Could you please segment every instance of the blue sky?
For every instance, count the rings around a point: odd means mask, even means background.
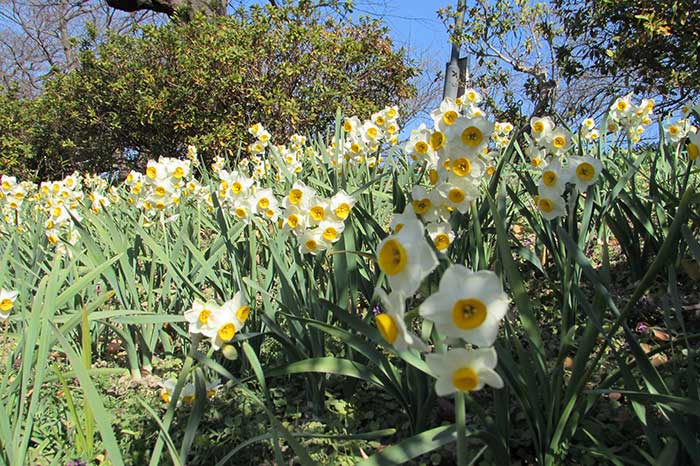
[[[383,19],[389,28],[392,37],[398,45],[405,45],[411,50],[423,51],[428,49],[445,62],[449,59],[450,49],[448,42],[448,36],[446,28],[438,17],[436,11],[440,8],[454,3],[447,0],[436,1],[432,0],[401,0],[365,1],[359,0],[355,9],[356,14],[366,14]]]

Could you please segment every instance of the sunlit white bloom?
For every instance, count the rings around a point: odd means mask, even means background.
[[[216,350],[220,349],[222,345],[231,341],[244,325],[250,312],[250,308],[245,301],[241,292],[239,290],[231,300],[225,302],[217,311],[210,314],[208,318],[210,321],[207,326],[203,327],[201,333],[210,339],[213,348]]]
[[[14,306],[14,304],[18,295],[17,291],[6,290],[4,289],[0,289],[0,320],[6,320]]]
[[[335,215],[337,219],[344,221],[349,215],[356,202],[356,200],[351,196],[347,194],[344,190],[340,190],[330,199],[329,204],[329,208],[334,215]]]
[[[556,195],[561,196],[571,178],[571,173],[568,166],[563,166],[559,160],[554,160],[544,168],[539,183],[540,190],[545,189],[556,194]]]
[[[378,245],[376,253],[379,268],[386,275],[393,292],[401,292],[406,296],[411,296],[419,287],[421,282],[438,264],[438,260],[432,248],[425,240],[423,224],[417,220],[407,220],[398,232],[387,237]]]
[[[543,143],[547,141],[550,137],[555,125],[551,118],[547,116],[543,117],[532,117],[530,121],[531,134],[534,140],[538,143]]]
[[[214,301],[208,301],[203,303],[195,299],[191,308],[184,312],[185,319],[189,324],[188,329],[189,333],[202,333],[203,328],[211,327],[212,323],[211,318],[212,315],[220,310],[219,306]]]
[[[480,390],[486,385],[499,389],[504,386],[503,380],[494,370],[497,364],[497,353],[493,347],[468,350],[464,348],[456,348],[443,353],[432,353],[426,355],[426,362],[431,371],[437,379],[435,389],[437,396],[446,396],[458,391],[465,392]]]
[[[554,192],[541,189],[535,199],[536,206],[544,219],[549,220],[559,217],[566,216],[567,213],[564,199],[559,195]]]
[[[446,97],[441,103],[439,107],[431,112],[431,117],[434,123],[435,128],[440,131],[445,132],[447,128],[455,124],[460,115],[460,107],[451,97]]]
[[[585,156],[581,157],[570,157],[569,162],[571,169],[571,181],[574,182],[579,191],[584,192],[588,187],[596,182],[602,169],[602,163],[596,158],[589,156]]]
[[[558,156],[562,155],[564,152],[570,148],[572,143],[571,138],[571,134],[566,129],[562,128],[555,128],[546,139],[546,144],[551,154]]]
[[[302,235],[298,237],[299,249],[300,253],[305,254],[310,254],[315,255],[327,249],[329,245],[322,236],[322,232],[318,227],[313,229],[305,230]]]
[[[687,137],[690,132],[690,122],[686,119],[682,119],[671,123],[667,123],[664,127],[667,139],[670,142],[676,144],[680,142]]]
[[[405,322],[405,296],[400,292],[394,291],[388,294],[382,288],[376,288],[375,293],[380,299],[382,307],[382,312],[375,316],[375,323],[382,337],[398,351],[405,351],[409,348],[414,348],[420,351],[427,351],[427,346],[418,337],[409,332]]]
[[[451,266],[443,273],[438,290],[426,299],[419,308],[420,315],[434,322],[439,332],[444,336],[452,338],[462,338],[468,342],[480,346],[490,346],[495,341],[500,321],[504,316],[508,307],[508,298],[497,275],[493,272],[484,270],[475,272],[460,264]]]
[[[321,233],[322,238],[329,243],[333,243],[337,242],[340,238],[345,226],[342,221],[332,220],[324,220],[319,223],[318,228]]]
[[[431,223],[426,226],[426,229],[436,249],[441,252],[445,252],[454,239],[454,234],[449,223],[444,222],[440,223]]]
[[[468,118],[462,117],[457,120],[454,125],[450,126],[445,133],[448,142],[449,158],[454,158],[464,156],[472,159],[478,156],[482,149],[488,142],[491,136],[493,129],[493,123],[481,117],[473,118]]]

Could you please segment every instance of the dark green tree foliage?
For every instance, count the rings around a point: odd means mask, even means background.
[[[143,164],[148,158],[182,155],[187,144],[195,144],[206,159],[222,153],[235,154],[243,141],[248,141],[246,128],[259,120],[279,139],[297,132],[313,134],[331,128],[338,107],[348,114],[368,115],[388,104],[400,103],[415,90],[407,81],[416,73],[408,61],[404,50],[394,50],[385,28],[375,21],[363,20],[355,25],[320,16],[319,10],[310,8],[254,8],[237,11],[234,15],[209,18],[198,16],[186,24],[144,28],[141,37],[115,35],[94,50],[83,51],[78,69],[50,79],[38,103],[43,118],[32,131],[36,136],[32,150],[42,161],[39,176],[53,176],[72,170],[108,171]]]
[[[34,138],[33,128],[37,115],[35,102],[19,98],[15,89],[0,91],[0,173],[14,174],[25,179],[34,177],[34,173],[31,168],[36,166],[35,154],[32,142]]]
[[[566,31],[571,40],[567,46],[560,49],[558,54],[566,72],[571,78],[579,75],[590,66],[608,75],[623,74],[634,90],[663,94],[678,91],[681,98],[700,91],[700,4],[696,0],[554,0],[565,23]]]

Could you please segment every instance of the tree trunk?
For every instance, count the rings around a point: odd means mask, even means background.
[[[142,10],[148,10],[166,14],[172,19],[176,21],[188,22],[198,13],[208,16],[222,16],[226,14],[227,0],[105,0],[110,7],[123,11],[132,12]]]

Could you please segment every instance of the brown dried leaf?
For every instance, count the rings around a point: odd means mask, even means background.
[[[651,327],[650,330],[652,335],[656,340],[663,341],[669,341],[670,339],[670,335],[666,332],[655,327]]]

